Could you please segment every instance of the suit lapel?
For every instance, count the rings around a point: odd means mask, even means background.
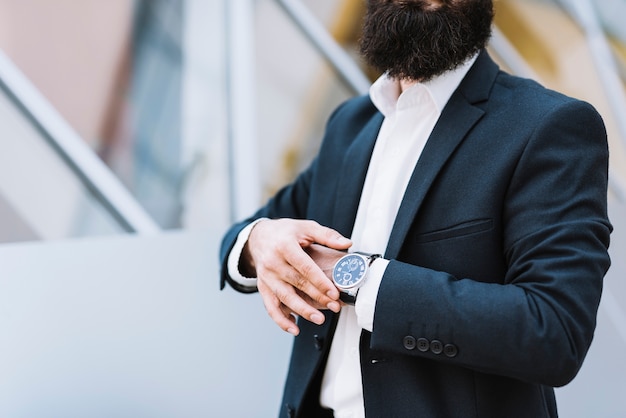
[[[424,198],[437,175],[447,160],[462,141],[468,132],[485,112],[474,104],[487,100],[499,68],[483,50],[455,93],[451,97],[433,131],[412,174],[392,230],[385,256],[388,259],[396,258],[412,223]],[[347,149],[339,174],[336,198],[333,215],[333,228],[345,236],[351,236],[366,175],[375,142],[383,120],[382,114],[376,113]]]
[[[474,104],[487,100],[499,69],[484,50],[458,88],[449,100],[431,134],[414,170],[409,182],[394,224],[385,254],[385,258],[392,259],[397,257],[412,223],[428,191],[441,169],[471,129],[483,115],[484,111]]]
[[[455,95],[449,102],[430,136],[410,179],[393,227],[385,255],[388,260],[396,258],[413,221],[425,196],[437,175],[453,152],[462,141],[470,129],[483,116],[483,111],[469,104],[460,95]]]
[[[347,237],[351,235],[369,163],[373,150],[374,145],[383,120],[382,114],[376,113],[370,120],[348,148],[344,157],[341,169],[338,174],[339,175],[333,220],[334,220],[333,227],[342,234]]]

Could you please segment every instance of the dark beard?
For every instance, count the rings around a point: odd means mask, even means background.
[[[428,1],[418,0],[395,1],[391,0],[369,0],[360,45],[361,52],[368,64],[381,71],[386,72],[393,78],[426,81],[445,72],[456,68],[476,53],[485,47],[491,34],[491,25],[493,18],[493,7],[492,0],[443,0],[440,6],[430,6]]]

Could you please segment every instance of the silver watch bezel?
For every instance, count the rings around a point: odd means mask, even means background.
[[[332,279],[335,286],[341,291],[351,296],[355,296],[357,291],[362,285],[368,275],[372,256],[367,256],[367,255],[356,252],[352,252],[345,255],[340,258],[335,264],[332,271]],[[350,286],[345,286],[338,283],[335,279],[335,273],[338,267],[345,258],[357,256],[361,258],[365,267],[363,274],[358,280],[357,282]]]

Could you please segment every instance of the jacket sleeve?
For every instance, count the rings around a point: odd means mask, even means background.
[[[316,158],[305,171],[300,174],[292,183],[284,187],[252,216],[232,226],[226,233],[222,240],[219,254],[221,267],[220,274],[220,289],[224,289],[226,282],[236,290],[245,293],[255,292],[257,290],[241,286],[229,276],[227,267],[228,257],[237,239],[238,234],[248,225],[255,220],[263,217],[273,219],[281,218],[308,219],[308,213],[311,185],[318,169],[318,159]],[[328,132],[333,124],[342,124],[339,114],[349,105],[350,100],[337,107],[329,117],[326,129],[327,133],[322,144],[322,149],[328,142]]]
[[[250,293],[258,291],[254,288],[248,288],[241,285],[232,279],[228,273],[228,257],[236,241],[239,234],[247,225],[260,218],[268,218],[272,219],[281,218],[285,218],[304,219],[308,199],[308,195],[310,180],[315,170],[315,160],[311,166],[298,177],[292,184],[286,186],[275,195],[265,206],[260,209],[252,216],[243,221],[232,226],[226,233],[222,241],[219,254],[221,267],[220,280],[220,289],[223,290],[227,282],[234,289],[243,293]]]
[[[592,341],[604,276],[610,264],[608,249],[611,227],[607,217],[608,154],[605,129],[600,117],[590,105],[569,100],[544,115],[529,138],[513,172],[503,204],[502,235],[506,275],[497,282],[480,282],[471,277],[456,277],[451,274],[395,260],[391,261],[385,273],[378,295],[370,348],[405,356],[417,356],[464,367],[478,371],[553,386],[565,385],[576,375]],[[420,349],[406,342],[407,337],[427,341],[436,340],[452,348],[448,355]],[[440,244],[454,246],[453,237]]]

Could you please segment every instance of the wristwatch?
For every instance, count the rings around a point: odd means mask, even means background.
[[[346,255],[339,259],[334,266],[333,271],[333,280],[335,285],[340,291],[340,300],[354,306],[359,288],[363,285],[367,276],[369,267],[375,259],[382,256],[379,254],[371,254],[359,252],[354,252]]]

